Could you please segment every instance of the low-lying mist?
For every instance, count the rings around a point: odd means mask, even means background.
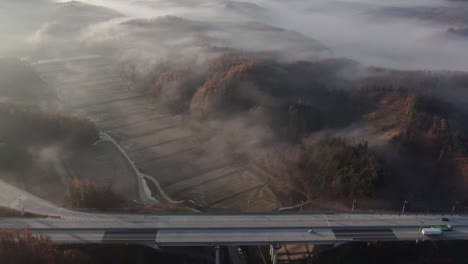
[[[83,0],[84,1],[25,2],[19,7],[9,2],[23,16],[6,18],[13,31],[27,23],[27,30],[7,41],[22,47],[12,51],[10,43],[0,47],[0,54],[29,57],[29,61],[89,55],[99,55],[111,62],[110,71],[117,71],[131,90],[171,115],[181,115],[193,135],[210,151],[248,165],[268,155],[282,156],[287,154],[270,151],[286,145],[301,157],[291,161],[285,157],[275,157],[289,164],[282,166],[288,179],[272,178],[270,184],[279,186],[285,182],[305,199],[312,197],[319,185],[331,189],[334,195],[345,189],[346,195],[369,195],[381,180],[387,185],[379,186],[382,198],[413,172],[415,179],[431,178],[423,191],[417,193],[418,199],[426,198],[431,187],[437,185],[445,173],[457,178],[444,188],[448,192],[463,176],[463,163],[468,151],[466,132],[467,101],[468,39],[458,32],[468,27],[468,21],[458,16],[460,10],[468,10],[468,3],[440,0],[422,1],[321,0],[309,1],[250,0],[244,1],[212,0],[161,0],[157,1]],[[64,76],[54,76],[62,83],[79,83],[81,77],[77,74],[70,77],[69,72],[86,72],[67,63]],[[37,6],[47,10],[29,19],[26,9]],[[412,187],[397,195],[410,195]],[[76,92],[83,97],[89,96],[85,90]],[[118,109],[115,114],[125,113],[125,109]],[[433,168],[434,164],[440,164],[438,171]],[[455,193],[463,193],[464,186]]]
[[[267,1],[263,0],[241,1],[135,1],[101,0],[99,1],[83,1],[92,4],[107,6],[132,18],[152,18],[169,15],[196,21],[208,21],[211,25],[221,22],[241,24],[248,21],[262,23],[284,29],[295,31],[319,42],[330,48],[334,56],[351,58],[368,65],[401,69],[424,70],[463,70],[467,68],[468,50],[467,39],[448,36],[446,31],[450,28],[465,25],[467,21],[440,19],[440,17],[452,17],[461,9],[466,11],[466,4],[452,1],[437,0],[429,1],[391,1],[393,2],[356,0],[350,1]],[[264,41],[259,40],[258,36],[246,34],[241,29],[233,32],[225,31],[232,37],[226,39],[227,44],[248,50],[254,45],[259,49],[268,50],[277,43],[268,39]],[[294,58],[301,58],[300,54]],[[222,33],[218,31],[215,36]],[[433,16],[423,15],[427,13]]]
[[[214,41],[213,45],[226,45],[237,49],[261,51],[278,50],[274,47],[280,46],[284,50],[299,41],[294,38],[309,38],[328,47],[335,57],[347,57],[368,65],[401,69],[422,70],[466,70],[468,58],[467,41],[463,34],[456,35],[446,32],[451,28],[459,29],[468,26],[468,21],[462,17],[467,10],[466,2],[438,0],[424,1],[394,1],[390,2],[358,0],[338,1],[268,1],[262,0],[240,1],[211,0],[199,1],[151,1],[85,0],[80,2],[109,8],[115,11],[98,10],[84,13],[79,8],[66,10],[61,4],[78,6],[78,2],[39,0],[41,1],[7,1],[2,4],[0,33],[5,36],[0,47],[0,54],[24,56],[30,55],[27,47],[36,51],[38,46],[49,47],[49,53],[41,54],[45,57],[64,56],[68,53],[78,53],[76,45],[95,43],[105,38],[111,38],[117,46],[120,38],[128,34],[120,28],[110,30],[108,25],[119,25],[124,19],[152,19],[165,16],[172,16],[186,19],[191,23],[207,23],[218,28],[209,32],[189,31],[184,37],[171,40],[177,44],[185,41],[189,42],[198,34],[203,34],[203,40],[209,42]],[[286,36],[290,43],[275,40],[275,35],[280,30],[290,30],[299,36]],[[271,28],[272,33],[261,33],[262,30],[254,31],[241,25],[249,22]],[[164,35],[151,39],[149,46],[154,45],[151,53],[165,53],[167,50],[158,51],[160,41],[164,41]],[[149,41],[132,36],[135,49],[148,49],[147,45],[139,44]],[[287,54],[295,59],[302,58],[304,50],[293,50]],[[109,20],[121,15],[128,18]],[[272,34],[262,39],[261,34]],[[232,25],[238,25],[236,29],[232,29]],[[174,32],[179,30],[168,28]],[[51,42],[55,43],[51,49]]]

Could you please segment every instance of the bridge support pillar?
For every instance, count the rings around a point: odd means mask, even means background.
[[[281,247],[282,246],[277,243],[273,245],[271,245],[270,250],[272,264],[277,264],[278,262],[278,252]]]
[[[215,245],[215,262],[216,264],[220,264],[220,247],[219,245]]]

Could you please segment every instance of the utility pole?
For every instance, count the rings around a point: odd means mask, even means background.
[[[300,209],[301,214],[303,210],[303,206],[304,202],[305,201],[301,200]]]
[[[401,213],[404,214],[406,206],[408,203],[408,202],[406,199],[403,204],[403,207]]]
[[[354,212],[355,206],[355,205],[357,202],[354,198],[352,205],[352,209],[351,207],[352,211],[353,212]]]
[[[216,264],[220,264],[220,247],[217,243],[215,246],[215,262]]]
[[[278,244],[280,243],[276,243],[270,247],[272,247],[272,257],[271,255],[272,264],[278,264],[278,252],[281,247],[282,246]]]
[[[454,213],[456,208],[456,204],[457,205],[460,203],[457,201],[455,201],[452,208],[451,215],[453,216]]]

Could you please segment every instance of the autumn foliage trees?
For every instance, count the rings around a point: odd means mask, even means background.
[[[211,132],[208,120],[223,122],[240,116],[251,124],[264,126],[282,143],[313,142],[306,146],[299,163],[303,178],[299,179],[288,176],[283,182],[309,182],[310,186],[333,191],[346,195],[372,195],[378,187],[379,180],[385,175],[391,175],[385,179],[398,186],[404,178],[419,179],[435,186],[441,181],[447,182],[444,177],[457,178],[457,163],[468,156],[468,135],[466,99],[468,95],[468,74],[460,72],[402,71],[362,66],[352,61],[336,59],[311,62],[307,61],[286,62],[260,55],[239,52],[231,54],[224,54],[197,64],[163,71],[155,75],[150,91],[151,96],[171,100],[176,97],[177,105],[183,105],[184,109],[197,123],[196,129],[201,127]],[[358,133],[348,133],[354,127],[358,128]],[[326,135],[336,133],[340,139]],[[352,142],[355,135],[361,143]],[[406,195],[411,191],[403,190],[401,195]]]
[[[261,60],[233,54],[223,54],[212,59],[206,61],[202,63],[180,68],[166,70],[162,72],[157,76],[147,92],[154,99],[171,106],[178,105],[178,111],[183,110],[189,110],[193,113],[199,114],[201,113],[206,114],[227,100],[231,103],[223,106],[235,105],[232,100],[235,99],[236,91],[235,89],[240,87],[238,82],[245,81],[254,81],[260,77],[255,75],[255,69],[261,64]]]
[[[402,142],[408,144],[416,144],[420,145],[426,143],[432,150],[439,160],[445,157],[450,153],[455,153],[460,155],[464,155],[468,154],[468,139],[464,131],[460,121],[453,117],[452,112],[454,112],[449,105],[438,101],[434,98],[421,96],[412,95],[407,98],[407,106],[404,113],[404,127],[402,135],[398,139]]]
[[[33,235],[29,230],[11,230],[9,231],[0,231],[0,262],[3,264],[16,264],[20,263],[37,264],[73,264],[92,263],[88,257],[83,254],[78,254],[67,251],[62,251],[53,245],[49,238],[45,236]]]
[[[256,71],[261,65],[261,61],[254,59],[243,59],[236,64],[231,66],[225,71],[221,71],[208,78],[205,83],[201,86],[193,97],[191,103],[191,109],[192,113],[206,113],[213,109],[218,109],[221,105],[225,108],[229,106],[235,106],[237,104],[241,106],[249,98],[241,98],[240,94],[238,91],[242,86],[240,82],[248,82],[250,78],[254,77]],[[249,83],[254,83],[251,79]]]
[[[124,202],[124,198],[112,191],[109,187],[99,186],[94,182],[88,179],[82,180],[75,178],[70,181],[70,182],[66,191],[65,198],[65,206],[71,208],[102,209],[100,210],[113,209],[118,208],[122,206]]]

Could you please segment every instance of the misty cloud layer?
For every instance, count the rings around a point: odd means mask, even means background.
[[[467,8],[465,3],[441,0],[421,1],[381,1],[359,0],[326,1],[322,0],[310,1],[272,1],[268,0],[234,1],[213,0],[209,1],[156,1],[88,0],[83,2],[110,7],[132,18],[151,18],[169,15],[196,21],[240,23],[252,21],[296,32],[315,40],[331,49],[335,57],[347,57],[368,65],[402,69],[449,70],[467,70],[468,44],[467,39],[448,36],[446,32],[449,28],[462,26],[465,20],[449,20],[441,18],[454,17]],[[259,41],[247,33],[227,30],[232,37],[224,39],[235,47],[249,49],[254,44],[267,50],[277,44],[269,38],[264,41]],[[235,39],[241,43],[234,43]]]
[[[453,142],[464,146],[464,138],[458,139],[466,127],[468,76],[464,72],[468,71],[468,39],[463,32],[468,28],[468,3],[444,0],[311,0],[249,0],[241,1],[219,0],[138,0],[26,1],[6,0],[0,6],[0,32],[6,39],[0,46],[0,56],[27,57],[30,62],[53,59],[66,62],[42,76],[51,75],[56,82],[57,96],[66,111],[76,106],[78,114],[88,117],[98,125],[113,119],[122,119],[121,134],[115,138],[131,142],[133,136],[139,137],[138,148],[155,148],[155,153],[143,151],[146,162],[156,159],[162,141],[155,131],[168,129],[165,133],[193,137],[206,153],[222,157],[225,162],[252,164],[273,153],[280,159],[285,158],[273,151],[284,146],[298,153],[320,141],[330,138],[340,138],[351,144],[364,142],[384,153],[396,144],[394,140],[410,141],[412,136],[424,139],[423,147],[434,145],[435,159],[411,155],[418,162],[434,164],[443,158]],[[28,150],[32,156],[60,173],[60,145]],[[146,131],[130,122],[134,119],[146,125],[159,125],[154,114],[176,119],[178,127],[168,121],[168,128],[156,127]],[[400,163],[394,163],[405,172],[398,174],[405,176],[414,172],[426,177],[426,167],[415,164],[412,171],[405,171],[411,162]],[[93,58],[100,71],[93,71],[95,65],[68,61],[69,57]],[[285,168],[286,173],[303,175],[293,160]],[[454,135],[439,149],[438,137],[443,131]],[[434,113],[423,109],[426,105],[438,108]],[[285,181],[304,183],[287,175]],[[428,128],[418,128],[415,123],[427,123]],[[437,98],[434,102],[425,100],[425,96]],[[142,102],[149,105],[140,109]],[[391,157],[385,161],[398,160]],[[398,145],[394,152],[401,151]]]
[[[80,2],[58,1],[65,3],[42,4],[50,6],[49,16],[25,37],[32,48],[33,59],[65,57],[92,54],[104,55],[122,62],[124,74],[133,81],[140,82],[148,89],[157,76],[165,71],[198,65],[224,52],[235,52],[254,53],[258,56],[274,54],[275,59],[290,61],[336,58],[348,58],[369,66],[417,70],[468,70],[468,40],[461,37],[450,36],[447,31],[455,21],[439,19],[450,16],[451,11],[465,8],[466,4],[440,0],[422,1],[403,1],[339,0],[329,1],[323,0],[307,1],[303,0],[285,1],[258,0],[240,1],[206,0],[149,1],[101,0],[85,0]],[[256,118],[244,117],[242,121],[235,120],[228,124],[211,124],[214,131],[227,126],[227,132],[217,133],[223,137],[238,124],[238,129],[244,130],[247,125],[255,122]],[[338,77],[348,80],[365,76],[366,71],[354,66],[351,72],[347,66],[345,71],[337,72]],[[252,134],[270,141],[269,131],[258,132],[257,127]],[[428,16],[417,10],[430,10],[437,19],[428,20]]]

